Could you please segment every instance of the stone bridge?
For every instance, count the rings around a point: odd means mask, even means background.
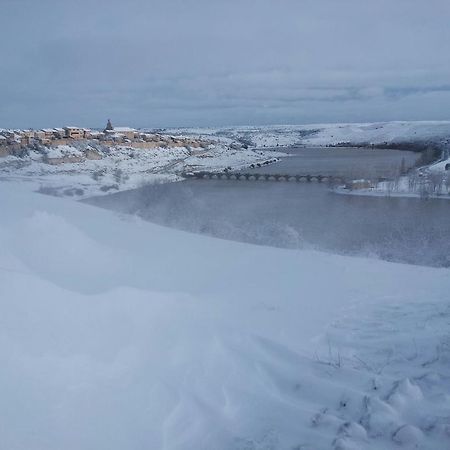
[[[312,174],[299,174],[295,175],[283,174],[271,174],[248,172],[249,173],[241,172],[217,172],[200,171],[196,172],[192,172],[182,173],[181,176],[185,178],[220,180],[227,180],[266,181],[307,182],[319,182],[344,183],[345,179],[339,176]]]

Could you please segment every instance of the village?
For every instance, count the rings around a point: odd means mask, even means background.
[[[71,145],[78,141],[89,141],[110,146],[126,146],[136,148],[167,148],[172,147],[207,148],[211,143],[211,141],[194,138],[165,135],[154,133],[145,132],[129,127],[114,127],[109,119],[106,126],[102,131],[92,129],[73,126],[68,126],[61,128],[47,128],[36,130],[29,129],[25,130],[4,130],[0,129],[0,156],[17,155],[23,150],[30,147],[37,146],[55,147],[63,145]]]
[[[73,196],[79,199],[88,197],[137,188],[146,184],[181,181],[185,172],[206,171],[221,172],[225,170],[237,169],[271,160],[280,154],[276,152],[250,148],[241,142],[225,137],[221,137],[205,133],[191,133],[187,130],[172,130],[172,132],[160,130],[137,129],[123,126],[114,127],[109,119],[104,129],[92,129],[73,126],[34,130],[0,129],[0,180],[11,181],[21,180],[32,183],[37,191],[62,196]]]

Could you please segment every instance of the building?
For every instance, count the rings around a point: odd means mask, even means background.
[[[110,119],[108,119],[107,124],[104,130],[105,133],[109,131],[113,131],[114,129],[113,127]]]
[[[90,130],[89,137],[92,139],[100,139],[105,136],[103,132],[96,131],[94,130]]]
[[[46,145],[50,143],[53,138],[53,130],[38,130],[34,132],[34,138],[41,144]]]
[[[24,137],[30,138],[30,139],[34,138],[34,133],[36,133],[32,130],[24,130],[19,133]]]
[[[21,140],[22,145],[30,145],[34,142],[35,138],[35,132],[32,130],[23,130],[19,132],[19,133]]]
[[[21,143],[22,145],[27,146],[33,144],[34,140],[34,137],[32,137],[25,135],[21,135]]]
[[[130,140],[133,140],[137,138],[139,134],[135,129],[127,127],[114,127],[113,133],[118,134],[119,134]]]
[[[32,138],[28,137],[22,137],[21,135],[21,142],[26,145],[28,145],[32,143],[39,143],[45,145],[49,143],[50,139],[46,137],[46,133],[42,130],[37,130],[33,132],[33,136]]]
[[[41,131],[44,133],[45,139],[50,140],[54,138],[54,129],[42,129]]]
[[[134,140],[138,138],[139,138],[139,133],[136,129],[128,127],[113,127],[113,126],[110,119],[109,118],[106,126],[104,130],[105,135],[108,136],[114,135],[117,140],[117,135],[120,135],[129,140]]]
[[[38,130],[34,132],[34,138],[40,141],[44,140],[46,137],[45,132],[42,130]]]
[[[76,127],[68,126],[70,127],[64,127],[65,132],[65,136],[66,138],[77,139],[83,139],[84,137],[84,133],[83,129]]]
[[[54,134],[55,138],[60,139],[61,139],[65,138],[66,134],[64,129],[62,128],[54,128]]]

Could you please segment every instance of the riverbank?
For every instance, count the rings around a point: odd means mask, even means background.
[[[447,170],[449,163],[448,159],[427,166],[409,170],[407,174],[402,176],[397,176],[392,179],[379,182],[373,182],[369,180],[356,180],[346,186],[340,186],[335,188],[335,192],[341,194],[367,196],[375,196],[398,197],[428,199],[450,199],[450,171]]]
[[[412,198],[426,200],[426,199],[443,200],[450,200],[450,193],[444,194],[435,194],[408,192],[398,192],[386,190],[366,189],[359,189],[353,190],[349,189],[344,186],[339,186],[332,189],[335,194],[365,197],[407,198]]]

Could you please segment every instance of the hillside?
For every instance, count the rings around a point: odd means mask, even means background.
[[[447,147],[450,143],[450,121],[425,121],[421,122],[398,122],[321,124],[299,125],[282,125],[246,127],[232,127],[201,129],[179,129],[170,131],[191,135],[228,137],[260,148],[269,147],[301,145],[310,146],[344,145],[355,146],[364,146],[371,145],[413,143],[421,144],[434,143]]]

